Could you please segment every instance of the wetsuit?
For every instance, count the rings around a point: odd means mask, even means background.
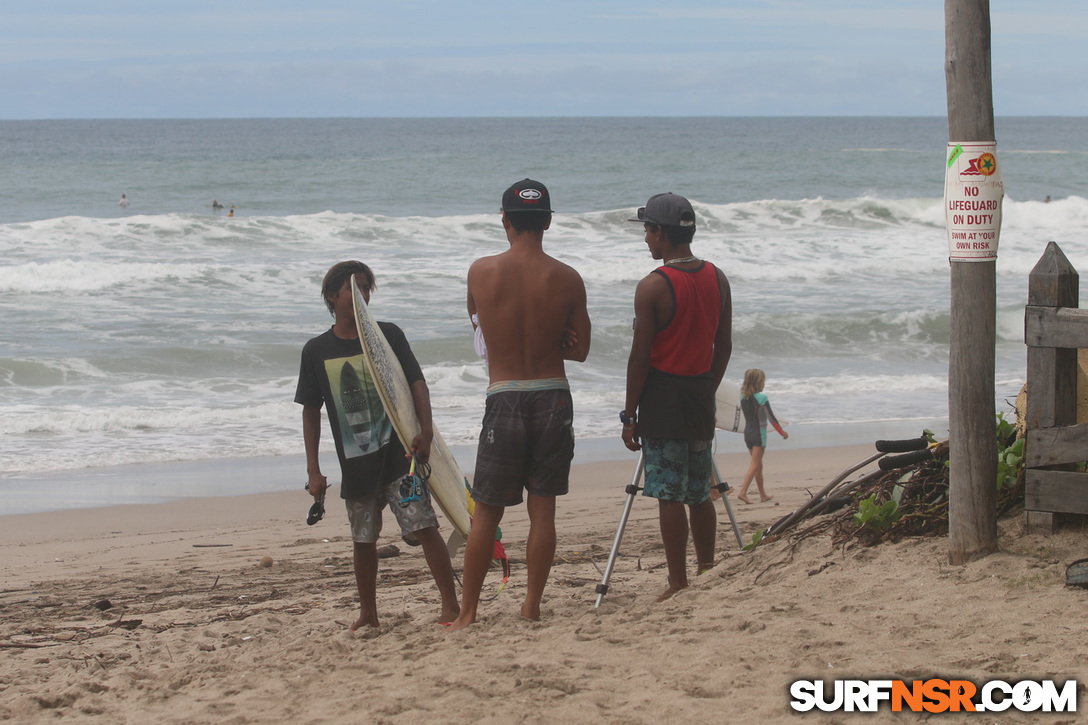
[[[767,447],[767,425],[769,421],[779,434],[785,436],[784,431],[777,420],[770,406],[768,397],[760,391],[752,396],[741,399],[740,404],[746,420],[744,435],[744,440],[749,450],[756,446]]]

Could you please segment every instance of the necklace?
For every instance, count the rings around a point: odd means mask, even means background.
[[[697,257],[693,256],[689,256],[685,257],[680,257],[665,261],[666,265],[678,264],[699,261]]]

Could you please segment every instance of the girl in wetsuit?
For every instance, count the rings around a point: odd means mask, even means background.
[[[765,384],[765,373],[759,369],[748,369],[745,374],[740,393],[741,397],[740,404],[746,420],[744,439],[751,455],[751,462],[737,498],[745,503],[751,503],[746,497],[750,485],[754,478],[762,503],[774,498],[765,494],[763,475],[763,461],[767,438],[767,427],[768,421],[784,439],[788,439],[788,435],[779,424],[770,406],[767,396],[762,392]]]

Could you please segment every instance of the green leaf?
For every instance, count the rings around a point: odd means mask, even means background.
[[[764,535],[765,531],[764,529],[759,529],[753,534],[752,541],[748,544],[743,547],[742,551],[751,551],[761,542]]]
[[[861,526],[877,530],[883,530],[889,527],[903,515],[899,510],[896,500],[890,500],[879,505],[875,504],[876,494],[873,494],[859,503],[859,510],[854,516],[855,522]]]
[[[996,415],[996,431],[998,446],[998,463],[996,480],[997,490],[1003,490],[1014,485],[1019,476],[1023,463],[1024,438],[1015,439],[1011,445],[1006,446],[1006,442],[1013,437],[1015,430],[1015,425],[1006,419],[1003,412]]]

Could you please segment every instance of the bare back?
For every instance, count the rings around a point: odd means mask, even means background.
[[[539,245],[512,243],[511,249],[501,254],[476,260],[468,272],[468,306],[470,314],[477,314],[487,348],[491,383],[512,380],[528,380],[565,377],[564,359],[583,361],[588,353],[591,332],[584,284],[579,274],[571,267],[545,254]]]

